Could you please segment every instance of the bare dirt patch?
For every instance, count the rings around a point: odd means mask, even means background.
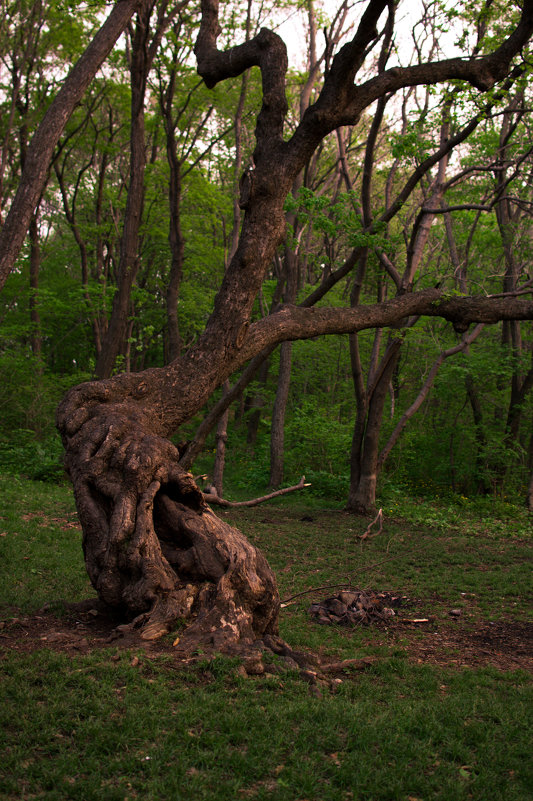
[[[392,632],[392,639],[406,649],[410,659],[417,662],[455,668],[491,666],[503,671],[522,669],[533,673],[533,625],[527,622],[510,620],[490,621],[477,621],[474,628],[471,622],[458,620],[450,623],[440,624],[436,627],[429,624],[423,624],[424,630],[413,631],[412,626],[399,622]]]
[[[418,624],[396,620],[386,627],[368,627],[368,645],[398,647],[406,652],[410,660],[419,664],[425,663],[456,669],[490,666],[503,671],[520,669],[533,673],[533,624],[524,621],[508,620],[488,621],[457,618],[449,621],[430,621]],[[151,643],[121,636],[115,630],[118,623],[96,599],[68,606],[65,614],[60,616],[45,608],[32,616],[19,616],[16,609],[3,610],[0,616],[0,650],[10,650],[23,653],[46,649],[73,654],[84,654],[97,649],[113,647],[117,649],[142,648],[148,655],[176,654],[173,635]]]

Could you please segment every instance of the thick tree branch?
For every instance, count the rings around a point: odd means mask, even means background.
[[[371,0],[367,7],[355,38],[341,49],[333,61],[332,68],[325,81],[323,89],[316,103],[308,109],[300,125],[287,145],[290,156],[299,166],[305,163],[323,137],[340,126],[356,124],[364,109],[383,96],[409,86],[440,83],[451,80],[463,80],[481,91],[487,91],[508,74],[512,61],[526,44],[533,33],[533,0],[524,0],[521,16],[518,25],[501,46],[488,55],[472,58],[456,58],[404,67],[394,67],[381,73],[359,85],[353,83],[360,65],[363,20],[368,26],[366,34],[366,47],[376,34],[375,26],[387,3],[382,0]]]
[[[371,305],[362,305],[352,308],[334,308],[322,307],[305,308],[289,306],[251,326],[240,356],[257,351],[260,342],[262,347],[290,339],[305,339],[326,334],[343,334],[371,328],[398,327],[409,317],[413,315],[440,317],[453,323],[458,330],[466,330],[471,323],[495,323],[504,319],[533,319],[533,302],[510,297],[501,298],[475,297],[449,297],[443,289],[429,289],[414,293],[405,294],[385,302]]]

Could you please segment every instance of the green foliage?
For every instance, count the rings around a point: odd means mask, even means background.
[[[329,417],[322,408],[317,408],[313,401],[304,399],[292,412],[286,426],[286,439],[288,462],[287,466],[294,473],[316,470],[336,476],[346,470],[352,432],[350,423],[341,426],[335,419],[335,409],[332,410],[333,414]]]
[[[23,429],[15,429],[9,438],[0,438],[0,469],[15,476],[22,475],[40,481],[57,483],[66,481],[66,476],[63,465],[63,448],[59,436],[55,434],[50,434],[36,441],[34,432]]]
[[[0,469],[14,475],[21,474],[43,481],[65,481],[63,463],[63,449],[54,424],[56,406],[67,388],[90,378],[87,374],[79,373],[63,376],[44,369],[41,359],[20,351],[8,350],[0,354],[0,407],[2,411],[2,419],[0,427]]]
[[[330,197],[316,192],[306,187],[302,187],[298,192],[297,196],[289,195],[285,203],[285,208],[287,212],[297,213],[299,225],[310,226],[316,234],[320,234],[330,238],[344,237],[349,248],[361,247],[377,247],[388,251],[392,246],[390,237],[383,236],[380,232],[368,233],[363,230],[360,214],[356,211],[358,201],[354,192],[339,193],[333,203]],[[289,244],[294,233],[289,230]],[[296,243],[292,239],[292,247]]]
[[[54,421],[55,408],[67,388],[90,378],[86,373],[76,373],[65,376],[44,369],[41,359],[19,349],[0,352],[0,405],[3,409],[1,430],[6,435],[20,429],[33,432],[38,436],[48,436],[55,430]]]

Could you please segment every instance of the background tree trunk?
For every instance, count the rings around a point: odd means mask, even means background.
[[[131,114],[129,183],[126,207],[120,246],[120,254],[117,279],[118,287],[113,299],[112,311],[95,369],[95,373],[98,378],[106,378],[111,375],[118,355],[123,350],[127,335],[128,316],[130,312],[131,290],[137,274],[139,263],[139,238],[144,196],[144,174],[146,161],[144,111],[146,84],[150,66],[148,55],[148,43],[151,8],[145,2],[138,13],[134,34],[132,38],[130,74],[131,80]]]
[[[27,156],[18,189],[0,233],[0,289],[2,288],[15,262],[27,232],[30,220],[45,186],[54,148],[69,118],[96,72],[103,63],[142,0],[117,0],[106,21],[67,77],[39,126],[28,149]]]
[[[223,497],[223,481],[225,462],[227,435],[227,430],[229,414],[229,405],[221,415],[218,422],[215,439],[216,445],[215,459],[213,469],[213,484],[219,497]],[[223,395],[230,391],[230,383],[227,379],[223,385]]]
[[[292,342],[284,342],[281,346],[278,379],[276,396],[272,413],[270,451],[270,478],[269,483],[271,487],[278,487],[283,483],[284,463],[284,434],[285,416],[290,386],[292,355]]]

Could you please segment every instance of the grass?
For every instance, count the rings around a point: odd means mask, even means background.
[[[186,674],[174,670],[169,663],[142,658],[138,667],[132,667],[129,653],[113,662],[109,651],[75,659],[45,651],[29,656],[7,656],[2,662],[4,702],[0,716],[6,747],[2,763],[2,798],[93,799],[236,799],[376,799],[484,799],[527,800],[531,778],[527,733],[532,699],[531,687],[525,674],[502,675],[490,670],[457,674],[409,666],[403,659],[388,659],[354,682],[344,682],[338,693],[315,699],[296,674],[251,680],[236,675],[232,661],[222,659]]]
[[[220,657],[184,671],[168,657],[110,648],[76,656],[44,648],[30,653],[2,650],[0,661],[0,799],[166,800],[377,801],[526,801],[533,798],[529,732],[532,728],[533,691],[530,674],[523,671],[504,672],[491,668],[451,670],[410,661],[402,644],[373,629],[349,631],[312,624],[305,612],[311,600],[328,594],[327,589],[306,595],[282,611],[282,635],[294,645],[345,658],[371,652],[380,656],[369,670],[342,681],[336,691],[315,698],[297,672],[289,671],[273,676],[242,678],[234,660]],[[361,586],[399,590],[431,607],[444,631],[450,606],[461,607],[468,626],[482,619],[525,620],[531,599],[529,576],[530,542],[522,535],[450,525],[424,525],[386,516],[383,534],[362,544],[358,538],[368,523],[291,498],[275,505],[223,512],[225,519],[238,525],[267,555],[278,576],[282,597],[351,577]],[[46,603],[92,596],[83,566],[80,531],[74,527],[74,506],[70,489],[10,477],[0,477],[3,505],[0,513],[1,617],[33,613]]]
[[[4,575],[10,579],[0,582],[0,607],[15,606],[25,613],[33,612],[46,604],[60,599],[72,601],[81,600],[93,593],[84,567],[81,545],[81,533],[78,527],[74,501],[70,487],[31,481],[16,476],[0,474],[0,496],[2,500],[0,515],[0,558]]]

